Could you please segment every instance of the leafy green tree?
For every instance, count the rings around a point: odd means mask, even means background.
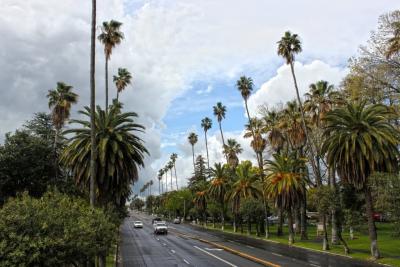
[[[323,152],[327,152],[327,163],[331,166],[335,166],[338,174],[343,182],[351,184],[364,191],[366,207],[366,212],[368,220],[369,235],[371,242],[371,256],[378,259],[380,255],[377,243],[377,233],[373,216],[373,204],[371,190],[368,181],[371,174],[378,171],[395,173],[398,171],[399,145],[400,132],[390,124],[390,120],[394,115],[386,106],[378,104],[376,105],[366,105],[364,102],[359,104],[349,104],[345,107],[334,110],[330,112],[326,115],[325,141],[323,145]]]
[[[55,129],[53,124],[51,115],[43,112],[38,112],[40,113],[35,113],[33,119],[28,121],[24,124],[24,128],[32,134],[48,142],[53,142],[53,141],[55,137]]]
[[[144,206],[145,206],[145,202],[141,199],[139,198],[135,198],[131,203],[130,205],[131,209],[135,209],[141,211]]]
[[[247,198],[249,199],[244,199],[241,204],[239,211],[241,215],[245,218],[246,218],[247,224],[247,234],[251,234],[252,228],[251,230],[252,222],[256,222],[257,224],[257,234],[259,237],[260,233],[259,226],[258,226],[260,221],[263,222],[264,209],[263,206],[262,202],[259,201],[253,198]]]
[[[110,60],[113,49],[118,45],[119,45],[124,38],[124,34],[119,30],[123,23],[113,20],[106,22],[108,21],[103,22],[101,28],[101,33],[98,37],[98,40],[104,45],[105,63],[105,110],[108,111],[108,61]]]
[[[131,192],[131,184],[138,179],[138,174],[139,168],[144,166],[144,157],[148,152],[142,141],[134,132],[144,132],[144,127],[134,121],[138,114],[133,112],[121,113],[113,105],[109,111],[105,111],[97,107],[95,122],[96,130],[97,155],[96,162],[96,182],[98,189],[98,196],[99,200],[106,202],[110,201],[118,205],[124,205]],[[70,122],[80,125],[82,128],[75,128],[65,131],[64,134],[74,134],[69,140],[68,145],[65,149],[61,158],[64,163],[70,170],[77,183],[87,189],[90,175],[89,169],[90,153],[90,122],[85,120],[73,120]],[[87,107],[79,113],[90,118],[91,110]]]
[[[119,94],[130,84],[131,84],[132,75],[131,74],[127,69],[123,68],[118,68],[118,75],[114,75],[113,78],[113,80],[117,89],[117,101],[119,101]]]
[[[207,134],[208,130],[212,128],[212,120],[210,118],[206,117],[205,118],[201,120],[201,127],[203,128],[205,136],[206,151],[207,155],[207,166],[209,170],[210,168],[209,160],[208,145]]]
[[[83,266],[88,260],[92,259],[101,252],[108,250],[115,241],[115,234],[117,227],[101,209],[91,208],[88,203],[81,199],[72,197],[56,192],[48,192],[41,199],[33,198],[25,194],[14,199],[9,199],[0,211],[0,258],[3,266]]]
[[[209,172],[205,165],[205,161],[203,157],[200,155],[196,158],[195,167],[195,171],[194,176],[189,179],[188,188],[192,190],[192,191],[196,191],[200,190],[198,189],[200,185],[203,186],[203,182],[205,182],[206,181],[208,176],[209,176]]]
[[[53,166],[54,158],[52,144],[49,140],[45,140],[37,136],[32,135],[26,131],[17,131],[13,134],[7,133],[3,145],[0,145],[0,204],[6,199],[11,196],[15,196],[17,193],[27,191],[31,196],[39,197],[44,193],[49,185],[54,185],[54,164]]]

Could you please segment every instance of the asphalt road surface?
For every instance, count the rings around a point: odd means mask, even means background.
[[[185,224],[169,224],[169,230],[168,235],[154,235],[151,221],[151,217],[143,213],[133,212],[130,217],[125,220],[121,230],[122,240],[121,244],[122,266],[126,267],[141,266],[204,266],[209,267],[216,266],[220,267],[227,266],[238,266],[248,267],[269,265],[270,266],[311,266],[315,267],[320,266],[338,266],[342,267],[353,266],[378,266],[365,262],[357,261],[344,257],[309,251],[293,247],[263,241],[231,234],[223,233],[219,231],[209,231],[198,227]],[[263,261],[263,264],[255,262],[222,249],[221,246]],[[141,229],[137,229],[133,227],[133,221],[141,220],[145,226]],[[209,241],[206,243],[202,242],[197,239]],[[216,247],[212,244],[219,245]]]

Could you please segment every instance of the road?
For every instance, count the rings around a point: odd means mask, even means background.
[[[264,266],[314,266],[338,266],[342,267],[353,266],[378,266],[369,263],[338,256],[320,253],[268,242],[231,234],[207,230],[186,224],[169,224],[169,235],[154,235],[150,217],[143,213],[134,212],[125,221],[121,229],[122,240],[121,244],[122,266],[126,267],[137,266],[204,266],[208,267],[239,266],[247,267]],[[143,229],[134,229],[133,220],[141,220],[144,225]],[[237,255],[239,251],[243,256]],[[246,258],[252,257],[253,261]],[[236,254],[227,251],[232,251]]]

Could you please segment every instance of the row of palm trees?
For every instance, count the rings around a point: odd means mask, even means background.
[[[226,107],[219,103],[213,107],[219,126],[223,146],[221,150],[228,164],[216,163],[212,169],[209,162],[207,135],[212,126],[212,120],[206,117],[200,122],[204,133],[209,177],[207,187],[201,186],[194,194],[194,201],[199,209],[205,212],[208,198],[223,204],[220,215],[223,228],[224,222],[225,203],[228,199],[234,213],[238,215],[241,199],[257,199],[262,202],[267,216],[267,203],[273,201],[280,214],[285,210],[289,223],[289,243],[294,243],[293,212],[301,213],[300,220],[295,223],[301,227],[301,238],[307,239],[306,218],[306,195],[309,189],[314,187],[318,190],[322,190],[328,185],[337,192],[339,179],[342,184],[348,184],[364,192],[371,247],[371,254],[375,259],[380,257],[377,242],[377,234],[373,216],[373,204],[368,181],[371,174],[376,171],[393,172],[398,171],[399,146],[399,130],[390,122],[398,119],[387,106],[380,104],[370,104],[350,100],[344,91],[338,91],[326,81],[321,81],[311,84],[303,102],[300,96],[295,71],[295,56],[302,51],[301,42],[296,34],[286,32],[278,43],[277,53],[285,59],[286,64],[290,65],[297,100],[288,102],[284,108],[263,109],[259,117],[251,117],[247,103],[253,89],[253,82],[250,77],[242,76],[237,82],[237,87],[244,101],[248,122],[245,126],[244,138],[251,138],[251,146],[255,153],[257,164],[256,168],[252,167],[250,162],[239,163],[238,156],[243,150],[234,139],[228,139],[225,144],[221,121],[226,117]],[[335,216],[336,212],[332,207],[332,243],[341,238],[339,229],[340,223]],[[398,47],[400,31],[396,31],[394,37],[389,42],[387,57],[399,53]],[[195,153],[194,148],[199,136],[192,131],[187,138],[192,147],[193,165],[196,174]],[[323,213],[321,219],[325,230],[322,248],[329,249],[326,231],[327,213]],[[264,154],[268,146],[273,158],[264,161]],[[267,235],[269,225],[265,225]],[[236,227],[234,215],[234,227]]]
[[[168,173],[170,173],[170,191],[173,191],[173,176],[175,175],[176,190],[179,190],[178,182],[178,178],[176,168],[176,161],[178,157],[179,156],[175,153],[170,154],[170,159],[163,168],[161,168],[158,172],[157,178],[159,182],[159,193],[161,194],[168,191]],[[164,188],[164,184],[162,180],[165,174],[165,190]]]

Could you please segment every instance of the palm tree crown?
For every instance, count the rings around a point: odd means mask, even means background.
[[[201,120],[201,126],[206,133],[210,128],[211,130],[212,124],[212,120],[210,118],[206,117],[205,118]]]
[[[52,111],[52,117],[53,123],[56,129],[61,129],[68,118],[69,118],[70,114],[71,105],[77,103],[78,95],[72,92],[73,87],[62,82],[58,82],[56,89],[49,90],[47,96],[49,100],[48,104]]]
[[[120,31],[120,27],[122,26],[122,23],[114,20],[112,20],[108,22],[104,21],[101,27],[101,33],[98,37],[98,39],[104,46],[104,53],[106,57],[107,60],[109,60],[111,56],[113,48],[117,45],[121,43],[121,42],[124,38],[124,34]]]
[[[220,102],[219,102],[214,106],[213,107],[213,113],[216,117],[218,122],[220,122],[225,118],[226,110],[226,106],[225,106]]]
[[[119,97],[119,93],[120,93],[130,84],[131,84],[132,75],[131,74],[127,69],[123,68],[118,68],[118,73],[117,77],[116,75],[113,76],[113,80],[116,86],[117,90],[117,101]]]
[[[130,184],[138,179],[138,172],[140,167],[144,167],[144,157],[148,152],[140,138],[133,133],[136,132],[143,132],[145,127],[133,121],[138,115],[132,112],[124,113],[119,112],[116,108],[111,108],[107,113],[98,106],[95,113],[96,141],[97,146],[96,171],[96,180],[98,191],[98,195],[101,200],[109,199],[121,204],[130,195]],[[90,152],[90,122],[85,120],[72,120],[71,123],[81,124],[82,128],[76,128],[65,131],[64,134],[75,134],[70,139],[68,145],[63,153],[61,160],[69,167],[77,183],[84,187],[88,184],[90,174],[89,170]],[[85,116],[90,117],[91,110],[87,107],[79,113]]]
[[[252,78],[244,76],[242,76],[237,82],[237,87],[241,94],[244,100],[247,101],[247,100],[251,94],[251,92],[253,89],[253,82]]]
[[[287,64],[290,64],[294,62],[295,58],[295,54],[299,53],[302,51],[301,42],[299,39],[297,34],[291,34],[291,32],[290,31],[286,31],[284,35],[278,43],[278,49],[277,54],[285,58]]]

